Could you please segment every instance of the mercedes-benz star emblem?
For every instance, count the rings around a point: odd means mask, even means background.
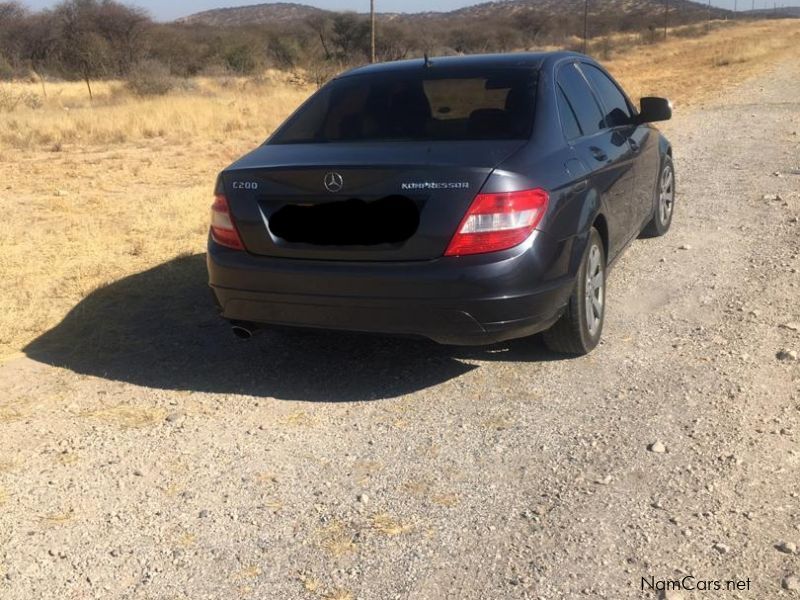
[[[323,180],[325,188],[330,192],[333,193],[339,192],[343,187],[343,179],[342,175],[336,172],[330,172],[325,175]]]

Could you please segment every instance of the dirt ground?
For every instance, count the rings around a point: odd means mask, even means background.
[[[643,584],[684,578],[722,583],[723,590],[683,592],[666,598],[800,598],[800,434],[800,274],[800,65],[792,59],[676,117],[667,129],[675,148],[679,193],[673,230],[666,238],[636,241],[612,272],[604,343],[588,357],[564,361],[530,339],[484,349],[453,349],[419,341],[319,332],[269,331],[249,342],[236,341],[214,315],[205,285],[204,256],[189,254],[99,288],[77,304],[61,323],[26,346],[25,356],[0,365],[0,598],[12,600],[84,598],[488,599],[656,598]],[[749,589],[725,590],[732,579]]]

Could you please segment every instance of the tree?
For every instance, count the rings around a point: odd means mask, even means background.
[[[545,29],[544,25],[545,21],[542,15],[534,11],[526,11],[514,16],[513,20],[508,24],[519,31],[524,41],[524,44],[526,48],[538,46],[540,42],[540,37]]]
[[[346,62],[351,62],[357,58],[362,60],[367,57],[370,45],[370,27],[368,21],[352,13],[341,13],[335,15],[332,20],[332,38],[337,50],[337,57]]]
[[[209,28],[202,26],[190,26],[171,24],[166,24],[153,27],[147,31],[146,37],[147,57],[156,60],[167,66],[172,74],[184,77],[197,75],[212,62],[214,55],[210,41]]]
[[[59,30],[58,56],[63,68],[73,75],[81,77],[86,83],[90,99],[93,99],[91,80],[106,74],[109,60],[109,46],[95,29],[94,14],[98,4],[93,0],[67,0],[56,7],[54,14]]]
[[[414,47],[415,43],[414,38],[404,30],[389,23],[382,25],[376,40],[376,52],[378,60],[383,61],[389,61],[400,60],[406,58]]]
[[[142,60],[146,47],[146,33],[152,27],[152,22],[142,10],[129,7],[113,1],[105,0],[96,6],[92,11],[93,29],[105,40],[111,53],[108,58],[110,67],[117,75],[126,75],[132,67]]]
[[[9,65],[14,70],[19,67],[22,57],[21,48],[23,41],[19,34],[24,22],[29,16],[27,12],[22,6],[15,2],[4,2],[0,4],[0,58],[3,58]]]
[[[332,59],[333,55],[331,47],[331,20],[326,14],[316,14],[308,17],[305,21],[306,26],[312,31],[314,35],[318,38],[326,60]]]
[[[91,81],[96,78],[109,75],[126,75],[134,65],[142,59],[145,48],[145,34],[152,24],[148,17],[141,10],[128,7],[113,0],[65,0],[50,13],[43,14],[54,20],[56,34],[56,42],[54,50],[57,54],[60,68],[68,75],[81,77],[86,83],[90,98],[92,94]]]

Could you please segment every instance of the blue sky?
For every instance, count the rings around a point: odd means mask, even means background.
[[[236,0],[232,1],[216,0],[191,0],[180,2],[166,2],[162,0],[134,0],[125,3],[139,6],[149,11],[152,16],[159,20],[169,20],[208,9],[229,6],[237,6],[261,3],[265,0]],[[437,0],[433,2],[429,0],[375,0],[379,11],[398,12],[416,12],[433,9],[444,11],[478,3],[484,0]],[[324,9],[368,11],[369,0],[285,0],[317,6]],[[23,0],[22,4],[35,9],[50,7],[57,3],[57,0]],[[711,0],[715,6],[733,9],[736,0]],[[756,8],[773,7],[773,0],[756,0]],[[752,0],[738,0],[739,9],[751,9]],[[799,3],[786,0],[781,0],[778,5],[796,5]]]

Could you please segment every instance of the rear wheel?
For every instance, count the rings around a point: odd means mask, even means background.
[[[675,196],[675,177],[672,159],[668,155],[663,158],[660,174],[655,193],[655,209],[653,218],[645,227],[642,233],[645,237],[656,237],[665,235],[670,227],[673,215]]]
[[[606,278],[606,261],[603,243],[598,231],[592,227],[589,236],[589,240],[579,270],[576,284],[563,315],[543,336],[547,347],[556,352],[577,355],[587,354],[596,347],[600,339],[604,322]]]

